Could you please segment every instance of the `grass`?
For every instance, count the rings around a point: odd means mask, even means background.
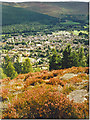
[[[74,25],[79,24],[81,23],[71,21],[68,21],[60,23],[62,24],[65,25],[63,24],[68,25]]]

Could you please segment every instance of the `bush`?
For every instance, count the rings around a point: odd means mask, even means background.
[[[22,119],[31,119],[29,118],[35,119],[42,118],[40,119],[51,118],[60,118],[64,119],[71,118],[88,118],[88,103],[78,103],[80,104],[74,103],[75,102],[69,100],[65,95],[61,94],[57,91],[57,88],[46,85],[42,85],[31,89],[24,92],[22,93],[24,94],[19,95],[12,100],[11,104],[9,104],[7,109],[3,112],[3,114],[2,118],[5,119],[5,118],[10,119],[12,118],[17,119],[17,118]]]
[[[62,86],[66,85],[65,84],[63,81],[58,78],[50,78],[50,81],[49,79],[48,84],[54,85],[58,85],[58,84]]]

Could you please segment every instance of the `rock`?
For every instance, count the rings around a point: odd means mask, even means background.
[[[80,90],[76,90],[72,91],[69,95],[66,96],[71,100],[74,100],[74,102],[81,103],[85,101],[86,100],[87,100],[85,96],[87,96],[87,90],[82,89]]]
[[[69,73],[67,73],[63,75],[60,79],[65,80],[67,80],[75,76],[77,76],[77,74]]]

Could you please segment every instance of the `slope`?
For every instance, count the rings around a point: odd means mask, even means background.
[[[31,21],[33,20],[36,21],[34,20],[41,21],[41,20],[46,23],[48,22],[49,24],[51,19],[52,22],[53,20],[50,16],[55,17],[57,17],[53,19],[60,18],[59,19],[60,22],[68,20],[76,22],[84,23],[88,23],[89,6],[88,2],[29,2],[15,3],[11,2],[13,3],[4,3],[2,4],[6,6],[3,6],[3,14],[5,14],[5,15],[2,16],[7,16],[6,15],[5,10],[6,11],[9,11],[9,15],[11,12],[11,16],[14,11],[13,19],[11,18],[10,22],[12,20],[13,20],[17,14],[18,19],[22,17],[22,19],[19,19],[22,21],[23,18],[23,21],[29,20]],[[28,16],[30,16],[28,15],[32,13],[33,14],[32,19],[30,17],[26,17]],[[22,12],[24,14],[20,15],[19,13],[21,13]],[[45,19],[50,19],[49,21]],[[57,20],[53,22],[53,23],[57,21]],[[2,19],[7,18],[5,17]],[[19,18],[18,15],[18,13],[19,14]],[[34,15],[35,15],[37,16],[35,17]],[[8,14],[7,17],[8,19]],[[16,14],[15,12],[16,10]],[[46,16],[47,14],[48,16]],[[26,15],[25,14],[26,12]],[[42,15],[43,14],[45,15]]]
[[[48,24],[53,23],[58,20],[57,19],[57,18],[46,15],[39,13],[29,10],[28,10],[24,8],[19,8],[11,6],[6,5],[2,5],[2,25],[6,25],[17,24],[21,24],[27,22],[35,22],[36,21],[42,24]]]
[[[31,118],[35,119],[36,118],[54,118],[68,119],[72,118],[83,119],[87,118],[88,120],[88,102],[89,84],[88,67],[73,67],[71,68],[58,70],[48,71],[44,71],[32,73],[22,74],[18,75],[15,79],[11,80],[8,78],[1,80],[0,81],[2,89],[0,89],[1,91],[0,98],[2,98],[2,104],[1,111],[3,111],[2,117],[8,119],[8,118],[13,119],[11,118],[18,119],[22,118],[24,119]]]

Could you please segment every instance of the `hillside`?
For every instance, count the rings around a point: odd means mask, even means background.
[[[32,119],[39,118],[60,118],[64,119],[69,118],[74,118],[83,119],[88,118],[88,105],[89,81],[88,67],[73,67],[71,68],[58,70],[48,71],[44,71],[32,73],[23,74],[19,74],[15,79],[11,80],[8,78],[1,80],[0,81],[2,89],[1,90],[0,99],[2,99],[1,109],[2,113],[2,118],[16,118],[14,119],[20,118],[18,119],[22,118],[26,119],[27,118],[34,118]]]
[[[29,10],[28,10],[24,8],[19,8],[11,6],[6,5],[2,5],[2,25],[6,25],[19,24],[25,23],[30,22],[28,23],[33,22],[37,22],[43,24],[48,24],[53,23],[58,20],[57,19],[57,18],[46,15],[39,13]]]
[[[4,3],[2,4],[9,5],[16,7],[27,8],[34,11],[43,13],[44,14],[49,14],[47,15],[58,17],[56,16],[58,14],[63,14],[61,13],[66,14],[72,14],[70,13],[77,14],[84,14],[84,15],[88,14],[89,4],[86,2],[27,2],[15,3],[11,2],[13,3]],[[55,12],[56,14],[55,16]]]
[[[88,22],[88,13],[89,15],[88,10],[89,10],[88,3],[84,2],[47,2],[49,3],[45,2],[46,3],[42,2],[29,2],[15,3],[11,2],[13,3],[2,3],[3,6],[2,7],[3,23],[3,25],[6,24],[4,25],[8,24],[12,24],[11,20],[12,21],[13,19],[13,24],[19,23],[25,21],[25,22],[30,21],[28,22],[36,21],[36,20],[40,22],[42,21],[43,25],[44,23],[46,24],[48,23],[49,24],[53,22],[53,23],[56,22],[56,23],[58,22],[56,18],[59,18],[59,23],[61,20],[61,22],[66,20],[70,20],[75,22],[86,23]],[[9,23],[7,23],[8,20]],[[5,20],[6,18],[6,21]]]

